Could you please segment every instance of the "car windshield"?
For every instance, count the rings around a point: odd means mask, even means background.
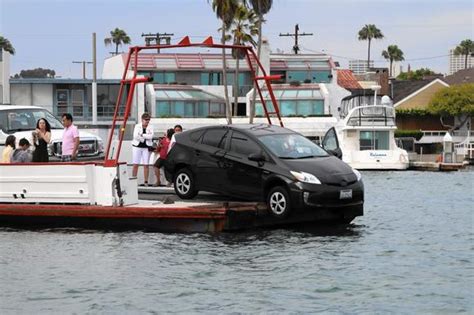
[[[35,130],[37,121],[41,118],[45,118],[49,123],[51,125],[51,129],[62,129],[64,128],[61,122],[47,110],[41,109],[31,108],[33,109],[18,109],[0,110],[0,128],[6,133],[11,133],[19,131]]]
[[[328,156],[327,152],[313,142],[301,135],[294,133],[296,134],[281,134],[260,136],[258,139],[262,142],[267,149],[280,158],[287,159],[299,159]]]

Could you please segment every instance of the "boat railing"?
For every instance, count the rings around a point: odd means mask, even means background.
[[[345,122],[346,126],[388,126],[392,127],[395,126],[395,110],[392,106],[378,105],[369,105],[365,106],[361,106],[353,108],[346,117]]]
[[[448,131],[446,130],[421,130],[421,131],[423,134],[423,136],[430,137],[441,137],[445,136]],[[456,137],[465,137],[468,135],[467,131],[462,130],[453,130],[455,131],[450,131],[450,135]]]
[[[454,145],[457,154],[462,155],[469,159],[474,159],[474,141],[473,143],[471,137],[467,137],[463,142]]]

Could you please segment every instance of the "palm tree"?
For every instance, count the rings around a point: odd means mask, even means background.
[[[226,40],[232,39],[234,45],[245,45],[249,43],[255,47],[257,44],[253,38],[253,36],[257,35],[258,31],[256,23],[256,16],[254,11],[248,9],[244,4],[239,4],[235,14],[234,20],[228,29],[232,35],[227,36]],[[238,102],[240,59],[245,58],[245,52],[238,49],[232,49],[232,55],[235,60],[236,58],[236,66],[234,76],[234,105],[237,106]]]
[[[361,40],[367,40],[368,42],[368,54],[367,65],[367,69],[369,68],[370,60],[370,54],[371,40],[374,39],[380,39],[384,38],[384,36],[380,30],[373,24],[366,24],[358,33],[358,39]]]
[[[473,54],[474,52],[474,43],[472,40],[468,39],[461,41],[461,43],[455,48],[454,53],[455,56],[459,56],[460,55],[465,56],[465,67],[463,68],[467,69],[467,63],[469,55]]]
[[[104,44],[107,46],[112,44],[112,43],[116,45],[115,53],[117,56],[118,52],[118,47],[122,45],[123,44],[128,44],[132,43],[130,38],[124,30],[117,28],[116,28],[112,31],[110,31],[110,37],[104,39]]]
[[[12,55],[16,54],[15,53],[15,50],[11,43],[8,39],[3,37],[4,36],[0,36],[0,49],[2,49],[7,52],[8,52]]]
[[[252,8],[256,13],[258,17],[258,35],[257,54],[259,60],[261,56],[262,36],[262,25],[264,22],[263,16],[269,12],[273,4],[273,0],[247,0],[251,3]],[[256,90],[256,85],[254,82],[254,88],[252,96],[252,100],[250,106],[249,122],[252,123],[255,115]],[[259,69],[257,66],[256,75],[258,75]]]
[[[216,14],[217,18],[222,21],[221,32],[221,43],[225,45],[226,37],[226,30],[232,22],[236,12],[238,5],[238,0],[212,0],[212,9]],[[223,80],[224,91],[226,106],[226,116],[228,124],[232,124],[232,110],[230,105],[228,92],[227,87],[227,76],[225,48],[222,49],[223,69]]]
[[[402,50],[396,45],[389,45],[386,50],[382,51],[382,56],[387,60],[389,60],[390,64],[390,68],[389,72],[390,78],[392,75],[392,67],[393,61],[403,61],[404,59],[404,54]]]

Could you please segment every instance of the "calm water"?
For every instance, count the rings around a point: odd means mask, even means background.
[[[467,172],[445,173],[413,172],[363,172],[366,189],[366,215],[347,228],[326,231],[304,230],[272,230],[213,236],[198,234],[187,235],[133,232],[123,233],[103,233],[91,231],[69,230],[32,232],[0,229],[0,313],[82,313],[293,313],[413,313],[446,314],[474,312],[474,238],[473,234],[474,202],[474,169]]]

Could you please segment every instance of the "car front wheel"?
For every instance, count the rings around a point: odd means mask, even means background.
[[[269,210],[272,215],[278,218],[285,218],[289,213],[291,209],[291,203],[289,195],[286,188],[281,186],[277,186],[272,188],[269,193],[267,197],[267,205]]]
[[[174,188],[177,195],[182,199],[192,199],[197,195],[198,191],[196,190],[194,178],[190,170],[185,168],[179,170],[176,174],[174,182]]]

